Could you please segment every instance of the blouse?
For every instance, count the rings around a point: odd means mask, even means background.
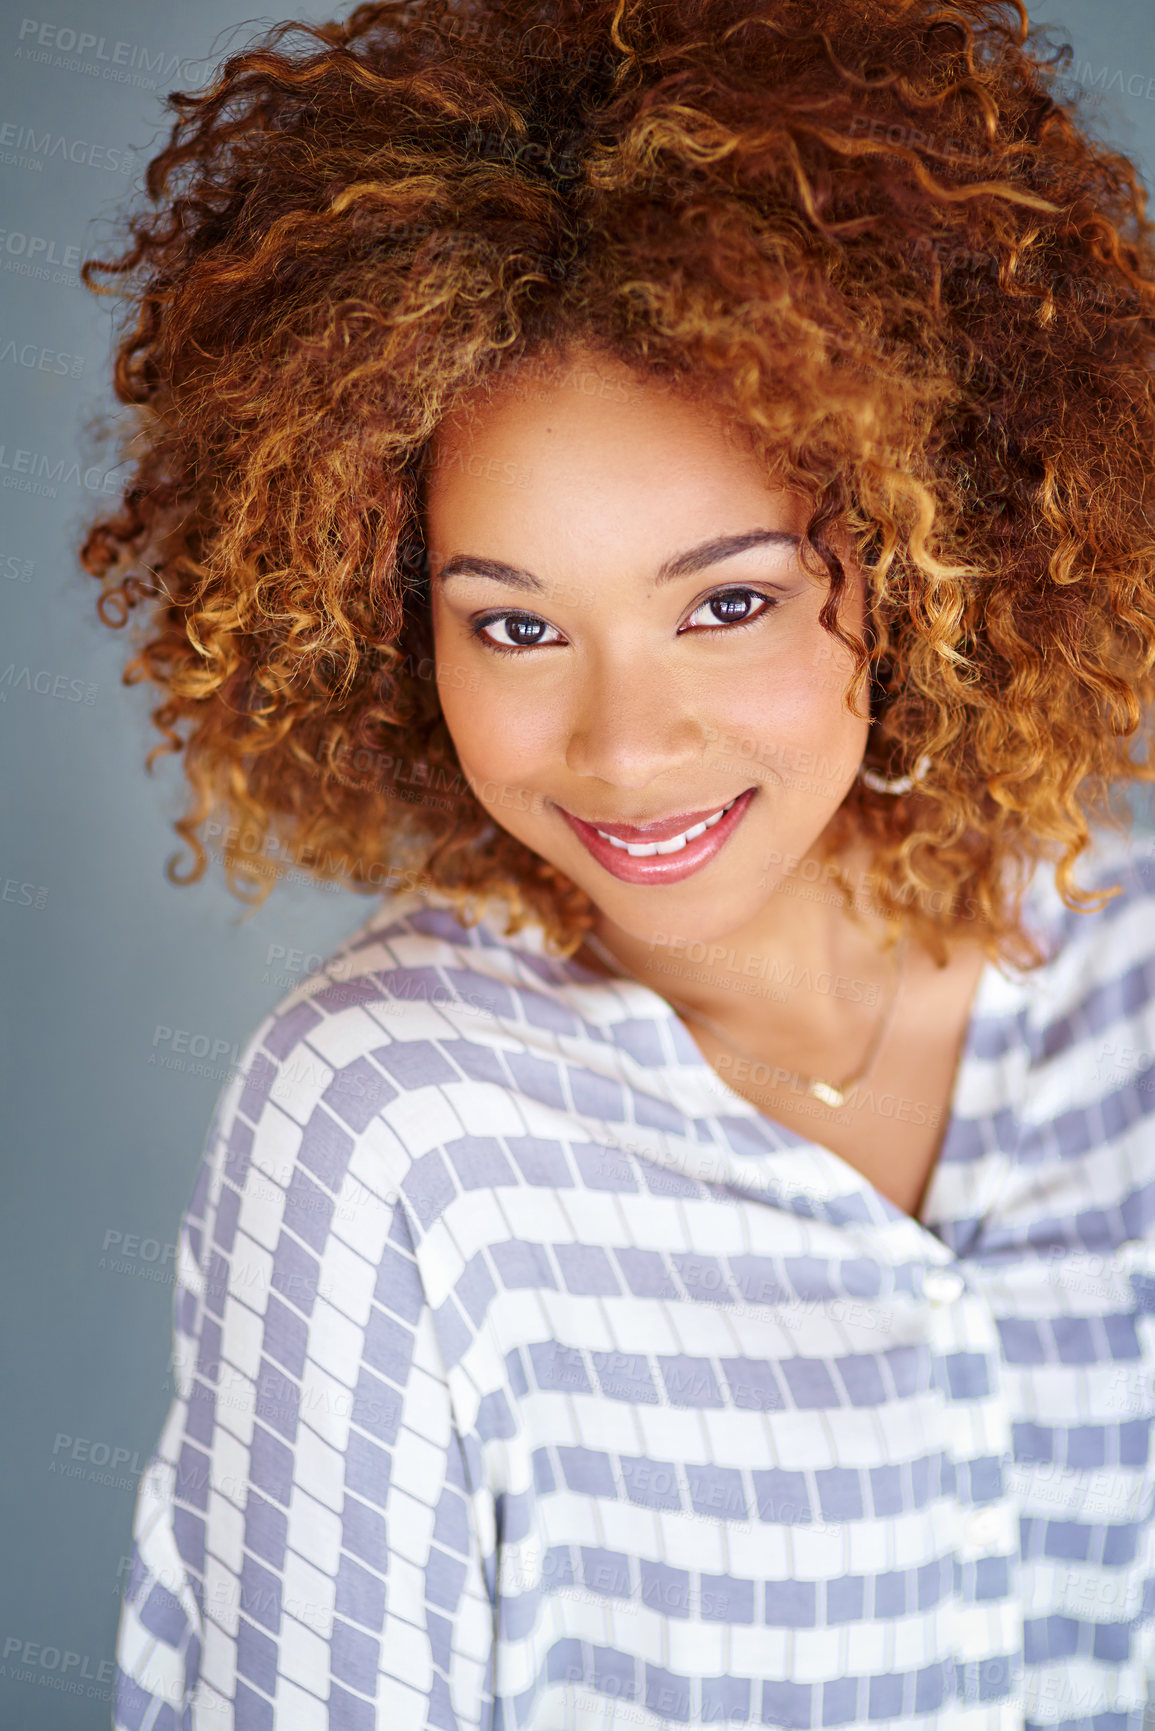
[[[988,961],[976,989],[941,1152],[918,1220],[903,1213],[840,1156],[769,1118],[719,1077],[658,993],[548,956],[537,924],[507,938],[500,906],[468,930],[438,895],[395,894],[260,1023],[218,1099],[178,1245],[171,1410],[139,1490],[118,1638],[114,1726],[124,1731],[576,1731],[742,1726],[1139,1731],[1155,1689],[1155,1462],[1155,854],[1149,841],[1098,830],[1074,873],[1081,888],[1123,884],[1123,893],[1090,914],[1064,907],[1049,863],[1033,870],[1024,908],[1049,960],[1032,972]]]

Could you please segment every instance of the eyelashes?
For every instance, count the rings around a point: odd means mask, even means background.
[[[494,653],[509,655],[518,655],[539,647],[553,647],[558,638],[546,641],[544,634],[558,629],[531,612],[507,609],[487,614],[470,625],[470,634]],[[711,623],[694,627],[694,631],[731,632],[754,624],[780,604],[779,598],[746,586],[728,586],[705,598],[690,615],[691,621],[707,609],[730,606],[746,601],[759,603],[756,609],[748,611],[740,618],[718,619],[716,612]],[[493,626],[499,625],[509,633],[511,628],[505,622],[511,622],[513,631],[539,629],[543,633],[530,641],[497,643],[487,634]]]
[[[542,646],[542,640],[513,644],[495,642],[485,634],[495,625],[503,625],[507,621],[513,622],[514,629],[521,627],[541,627],[544,631],[557,630],[534,614],[507,611],[502,613],[488,615],[470,626],[470,633],[492,651],[502,654],[517,654]]]

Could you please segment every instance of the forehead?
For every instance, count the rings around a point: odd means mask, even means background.
[[[556,501],[591,487],[608,494],[618,484],[655,493],[689,485],[699,492],[767,484],[766,465],[756,463],[750,434],[700,389],[641,373],[612,356],[589,349],[523,362],[466,392],[443,418],[430,444],[424,475],[427,503],[458,503],[466,494],[481,497],[485,482],[501,478],[525,494],[547,490]]]
[[[740,444],[749,436],[716,399],[711,401],[705,381],[681,379],[676,383],[660,374],[630,365],[606,351],[583,343],[518,359],[489,378],[466,389],[443,417],[433,438],[438,445],[461,439],[478,440],[491,435],[496,428],[538,421],[544,411],[553,412],[559,425],[590,419],[646,419],[654,417],[708,421],[722,434]]]

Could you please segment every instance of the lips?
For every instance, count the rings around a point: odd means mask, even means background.
[[[714,806],[697,812],[689,812],[639,825],[583,820],[603,834],[611,836],[627,844],[663,843],[703,823],[716,821],[725,807]]]
[[[612,845],[634,857],[647,857],[659,854],[665,855],[679,851],[706,831],[719,823],[735,802],[731,801],[701,821],[692,822],[684,830],[658,840],[658,826],[647,833],[655,839],[639,839],[627,840],[609,832],[602,826],[596,826],[598,834],[611,841]]]
[[[622,881],[637,884],[672,883],[687,877],[701,869],[720,852],[742,819],[756,790],[750,787],[730,801],[701,813],[686,813],[645,825],[591,824],[560,807],[556,807],[585,848],[607,872]]]

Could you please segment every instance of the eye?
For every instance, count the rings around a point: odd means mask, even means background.
[[[515,653],[520,650],[536,648],[546,641],[545,634],[557,629],[531,613],[506,613],[486,616],[471,627],[472,634],[492,649],[504,653]],[[494,630],[506,633],[504,642],[490,635]]]
[[[695,629],[712,629],[750,624],[778,605],[778,599],[747,588],[733,587],[716,592],[700,605],[690,617],[689,625],[703,612],[712,615]]]

